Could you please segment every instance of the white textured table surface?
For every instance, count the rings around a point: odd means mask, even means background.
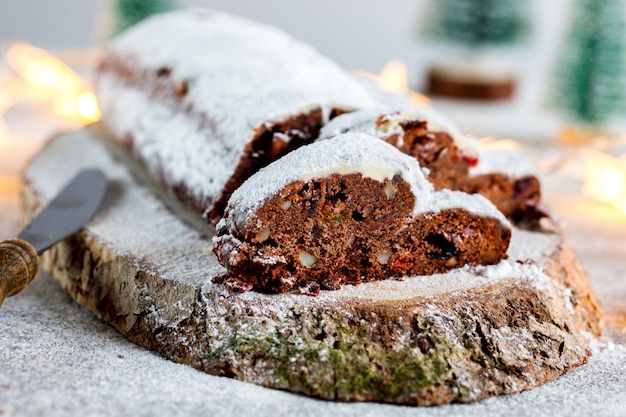
[[[296,415],[331,416],[440,416],[449,415],[478,416],[626,416],[626,218],[577,196],[575,184],[561,178],[548,178],[544,186],[553,208],[569,222],[568,235],[580,255],[603,305],[607,326],[601,340],[596,343],[589,363],[539,388],[518,394],[488,399],[477,403],[418,408],[369,403],[330,403],[204,374],[194,369],[167,361],[152,353],[129,342],[108,325],[100,321],[69,298],[49,275],[43,273],[20,295],[6,300],[0,312],[0,415],[17,416],[157,415],[292,416]],[[14,179],[0,176],[0,239],[14,235],[19,231],[19,205]]]

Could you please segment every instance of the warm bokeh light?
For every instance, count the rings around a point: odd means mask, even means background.
[[[73,96],[60,96],[54,99],[52,103],[52,110],[56,115],[67,118],[73,118],[78,117],[86,123],[91,123],[100,119],[100,112],[95,95],[93,93],[86,91],[81,94],[77,97]]]
[[[497,139],[493,137],[486,137],[478,139],[478,150],[481,151],[494,150],[498,150],[519,151],[523,149],[522,145],[518,142],[514,140],[510,139]]]
[[[357,75],[359,75],[374,80],[377,86],[383,91],[396,94],[408,94],[412,103],[420,105],[430,105],[430,99],[424,95],[410,89],[408,82],[408,72],[406,64],[404,62],[397,60],[393,60],[386,64],[379,75],[377,75],[362,71],[357,71]]]
[[[0,196],[7,195],[16,195],[19,191],[21,183],[20,178],[13,175],[10,176],[0,173]]]
[[[597,127],[591,127],[568,125],[562,128],[558,134],[557,138],[557,142],[562,145],[569,146],[578,146],[595,143],[608,137],[609,138],[614,136]]]
[[[22,80],[33,88],[48,95],[48,100],[55,115],[65,118],[78,120],[84,123],[91,123],[97,121],[100,117],[100,113],[95,96],[86,86],[81,77],[68,66],[59,59],[42,49],[23,43],[16,42],[10,45],[6,53],[6,59],[9,65]]]
[[[42,49],[23,43],[16,42],[10,45],[6,53],[7,62],[14,71],[28,83],[34,87],[55,93],[66,94],[75,94],[84,89],[83,82],[79,75],[72,70],[60,60]]]
[[[96,96],[92,92],[86,91],[81,94],[78,99],[78,113],[85,121],[90,122],[94,122],[100,119],[100,110],[98,106]]]
[[[385,91],[395,93],[403,93],[409,90],[408,83],[408,71],[406,66],[402,61],[394,60],[386,64],[377,79],[377,83],[380,88]]]
[[[54,113],[56,115],[67,118],[71,118],[77,114],[77,102],[74,97],[70,96],[61,96],[56,98],[52,102],[52,110]]]
[[[626,156],[618,158],[608,154],[600,152],[588,152],[583,189],[583,194],[600,202],[611,205],[619,210],[626,216]]]

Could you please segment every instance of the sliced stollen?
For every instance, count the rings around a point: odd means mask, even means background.
[[[460,188],[463,191],[470,193],[480,193],[491,201],[504,213],[518,225],[531,228],[535,227],[550,228],[549,216],[542,206],[541,195],[541,187],[537,172],[531,161],[518,150],[484,150],[479,153],[478,163],[469,169],[469,175]]]
[[[346,132],[363,132],[377,137],[395,146],[403,152],[416,158],[422,166],[428,169],[427,177],[437,189],[449,189],[482,194],[495,204],[504,215],[522,227],[538,228],[541,219],[547,218],[545,211],[540,207],[541,195],[540,183],[530,162],[522,154],[502,151],[478,152],[475,140],[462,134],[458,128],[443,115],[431,107],[405,106],[396,108],[376,108],[364,109],[339,116],[323,128],[319,140],[327,139]]]
[[[229,195],[249,175],[284,153],[316,138],[322,125],[330,118],[349,108],[372,105],[373,101],[358,82],[311,47],[276,29],[235,16],[209,10],[189,10],[166,13],[149,18],[114,39],[107,49],[98,75],[96,89],[103,122],[117,140],[123,143],[166,189],[214,223],[220,218]]]
[[[23,201],[26,217],[34,216],[80,169],[98,167],[113,182],[101,213],[82,231],[44,253],[41,265],[57,279],[70,296],[133,341],[175,361],[217,375],[331,400],[352,401],[368,400],[425,405],[474,401],[495,395],[512,393],[536,387],[586,362],[590,353],[589,342],[601,332],[601,316],[597,301],[574,253],[561,235],[513,229],[507,258],[496,265],[458,268],[447,273],[349,285],[311,297],[293,294],[230,293],[211,280],[225,271],[209,251],[211,235],[190,226],[149,189],[137,181],[127,166],[115,159],[104,144],[86,129],[54,138],[26,168]]]
[[[323,128],[319,140],[328,139],[347,132],[361,132],[380,138],[393,145],[405,153],[417,158],[421,166],[428,169],[428,177],[436,189],[459,189],[462,180],[468,176],[469,169],[477,160],[476,144],[472,138],[466,136],[445,116],[431,107],[415,106],[403,106],[396,108],[379,107],[364,109],[339,116]]]
[[[316,295],[321,288],[327,290],[337,289],[344,285],[411,275],[429,275],[468,265],[493,265],[505,258],[511,234],[510,223],[484,196],[447,190],[437,191],[425,177],[417,160],[375,137],[361,133],[349,133],[299,148],[262,169],[247,180],[231,195],[224,217],[217,225],[217,235],[213,241],[215,254],[229,272],[222,280],[231,290],[239,292],[252,289],[269,292],[283,292],[295,289]]]

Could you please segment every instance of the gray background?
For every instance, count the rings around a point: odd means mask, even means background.
[[[378,72],[387,61],[394,58],[401,58],[410,63],[413,70],[424,56],[424,47],[419,38],[420,18],[424,9],[425,0],[317,0],[313,1],[263,0],[187,0],[179,1],[181,5],[210,7],[234,13],[277,26],[297,37],[310,43],[348,69],[360,68],[372,72]],[[1,0],[0,5],[0,41],[22,39],[43,47],[55,49],[75,46],[80,47],[102,44],[108,23],[107,16],[111,9],[113,0]],[[535,64],[551,59],[551,54],[559,41],[560,34],[570,0],[552,0],[546,2],[532,1],[536,33],[529,45],[537,57]]]
[[[385,64],[392,59],[401,59],[408,65],[409,83],[413,89],[423,90],[426,72],[432,63],[448,59],[448,52],[419,36],[427,0],[318,0],[312,1],[290,0],[180,0],[182,6],[200,6],[220,9],[279,27],[294,36],[311,44],[349,71],[359,69],[378,74]],[[554,63],[559,51],[572,0],[530,0],[533,31],[514,63],[518,81],[518,90],[512,100],[490,104],[465,102],[437,99],[434,103],[467,133],[477,136],[511,137],[518,140],[547,141],[558,135],[561,124],[556,113],[549,109],[549,100]],[[0,44],[20,39],[45,48],[59,51],[74,47],[104,46],[111,30],[112,0],[0,0]]]

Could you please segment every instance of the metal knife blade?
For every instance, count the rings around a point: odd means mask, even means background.
[[[51,246],[73,234],[90,221],[97,211],[105,197],[108,182],[103,173],[97,170],[86,170],[79,173],[35,218],[20,234],[18,238],[0,241],[0,307],[5,298],[19,293],[35,276],[39,267],[39,255]]]
[[[79,173],[23,230],[18,237],[30,243],[35,249],[38,254],[42,254],[45,250],[74,233],[90,221],[103,201],[107,186],[107,179],[100,170],[86,170]]]

